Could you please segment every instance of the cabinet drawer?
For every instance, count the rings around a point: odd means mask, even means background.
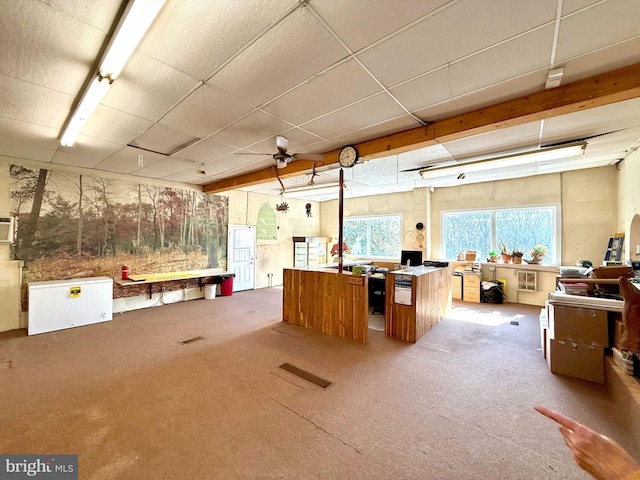
[[[465,289],[467,286],[474,287],[480,287],[480,277],[476,275],[465,275],[464,279],[464,283]]]
[[[457,299],[461,300],[463,297],[462,292],[462,288],[458,287],[452,287],[452,299]]]
[[[478,287],[470,287],[465,285],[464,291],[463,294],[463,300],[466,301],[478,303],[480,302],[480,288]]]

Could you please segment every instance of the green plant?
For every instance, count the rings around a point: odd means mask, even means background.
[[[511,253],[513,257],[523,257],[524,254],[522,250],[518,249],[514,249]]]
[[[492,250],[492,251],[489,252],[489,256],[491,257],[495,257],[498,256],[497,252]]]
[[[544,246],[540,244],[536,244],[530,251],[530,254],[532,255],[545,256],[548,250],[547,247]]]
[[[511,254],[509,250],[508,251],[507,243],[502,240],[499,240],[497,245],[502,255],[509,255]]]

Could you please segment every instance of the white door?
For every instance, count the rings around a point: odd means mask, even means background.
[[[255,260],[256,226],[251,226],[229,225],[228,230],[228,265],[227,270],[235,274],[233,287],[233,291],[251,290],[255,288]]]

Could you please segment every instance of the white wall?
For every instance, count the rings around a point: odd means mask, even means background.
[[[257,240],[256,251],[256,288],[269,287],[269,273],[273,274],[272,279],[272,286],[283,285],[283,268],[293,266],[293,236],[319,236],[320,214],[319,202],[287,198],[283,200],[290,205],[288,213],[276,212],[279,227],[276,240]],[[256,225],[259,210],[266,203],[275,208],[275,206],[283,201],[279,195],[267,195],[241,191],[229,191],[220,194],[229,197],[229,224],[242,225]],[[305,206],[308,202],[312,204],[311,217],[307,216]]]
[[[635,228],[631,228],[632,222],[635,216],[640,214],[640,190],[638,187],[638,181],[640,178],[640,150],[636,150],[618,165],[620,169],[618,177],[618,204],[619,210],[617,232],[625,232],[625,259],[630,259],[636,261],[640,261],[640,255],[636,255],[636,245],[640,245],[640,229],[638,225],[640,221],[637,217],[633,223]]]

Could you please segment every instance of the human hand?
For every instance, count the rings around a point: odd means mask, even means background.
[[[562,414],[536,405],[535,410],[560,424],[560,432],[564,438],[565,442],[574,455],[574,459],[579,466],[598,480],[618,480],[623,479],[629,475],[640,470],[638,463],[617,443],[611,439],[594,431]]]

